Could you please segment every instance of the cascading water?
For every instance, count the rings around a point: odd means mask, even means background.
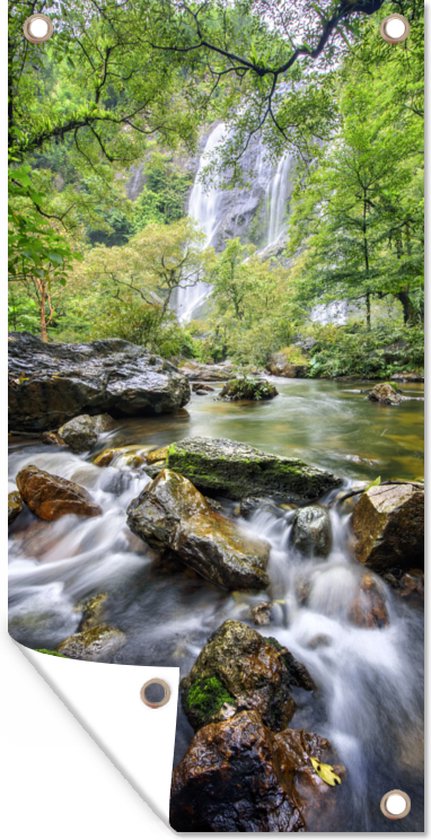
[[[257,214],[262,232],[261,242],[263,249],[275,243],[281,238],[285,225],[287,204],[292,187],[291,176],[293,157],[286,154],[275,165],[270,159],[261,137],[244,154],[243,166],[249,186],[226,190],[216,180],[206,184],[203,176],[207,167],[217,157],[217,151],[226,140],[227,130],[225,123],[219,123],[209,134],[202,154],[189,200],[188,214],[204,235],[203,247],[210,245],[221,251],[226,240],[238,236],[247,242],[250,225]],[[184,323],[192,319],[210,292],[210,285],[198,280],[194,283],[188,282],[177,289],[174,306],[179,321]]]
[[[266,246],[276,243],[284,231],[287,203],[292,187],[290,176],[293,162],[292,155],[284,155],[279,161],[267,189],[268,199],[268,225]]]
[[[189,199],[188,214],[205,236],[202,247],[211,246],[219,223],[219,208],[221,197],[221,191],[215,183],[207,184],[203,182],[203,174],[226,134],[226,127],[224,123],[219,123],[209,135],[199,163],[199,167]],[[177,291],[176,300],[176,312],[180,322],[186,322],[190,320],[210,291],[210,285],[202,281],[197,280],[180,286]]]

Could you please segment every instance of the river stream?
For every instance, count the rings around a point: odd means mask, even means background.
[[[318,696],[296,689],[297,710],[290,725],[328,736],[348,770],[341,807],[331,830],[394,831],[421,831],[421,761],[422,615],[382,583],[390,618],[389,626],[374,630],[356,627],[348,619],[348,608],[360,589],[361,569],[351,555],[349,515],[334,502],[335,493],[321,501],[330,505],[334,544],[326,561],[298,557],[289,545],[292,511],[261,506],[248,521],[239,519],[245,530],[266,538],[271,544],[269,597],[275,602],[270,625],[258,628],[263,634],[274,636],[306,665],[320,690]],[[99,592],[108,592],[105,621],[125,631],[128,641],[114,656],[115,663],[179,665],[186,674],[211,633],[227,618],[250,621],[250,605],[268,600],[268,593],[225,593],[181,566],[160,559],[127,529],[126,508],[150,480],[143,468],[133,469],[120,460],[104,469],[91,464],[94,452],[78,456],[61,447],[44,445],[32,438],[14,438],[11,443],[10,470],[11,490],[18,471],[30,463],[86,486],[105,513],[89,520],[68,515],[52,523],[40,522],[27,510],[20,515],[10,531],[10,631],[19,642],[34,648],[54,648],[77,628],[81,618],[77,602]],[[189,405],[175,416],[118,421],[116,428],[99,440],[98,449],[126,444],[161,446],[188,436],[228,437],[280,454],[298,457],[343,476],[346,489],[355,482],[381,479],[418,479],[423,473],[423,388],[416,384],[402,385],[404,395],[411,397],[396,408],[371,404],[360,390],[370,384],[274,379],[281,395],[266,404],[239,404],[217,401],[214,393],[193,397]],[[391,823],[379,813],[380,797],[392,787],[409,791],[415,805],[406,820]],[[193,733],[180,710],[175,760],[181,759]],[[310,593],[305,607],[298,594],[305,582]],[[233,503],[225,503],[226,511],[233,515]]]

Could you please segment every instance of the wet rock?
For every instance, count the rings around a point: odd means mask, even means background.
[[[12,333],[9,338],[9,396],[10,428],[17,430],[50,430],[83,413],[92,415],[107,412],[117,416],[142,416],[172,413],[190,400],[190,386],[185,377],[171,364],[140,347],[118,339],[112,339],[83,344],[44,343],[30,333]]]
[[[172,784],[170,823],[176,831],[249,832],[286,832],[317,829],[334,808],[338,799],[337,788],[327,786],[313,770],[310,760],[311,755],[326,763],[332,755],[329,742],[319,736],[289,729],[276,735],[265,726],[255,711],[241,711],[229,720],[210,724],[199,730],[192,741],[186,754],[174,771]]]
[[[82,617],[78,628],[78,632],[84,632],[99,626],[102,626],[106,602],[108,598],[107,593],[99,593],[99,594],[91,597],[76,606],[82,613]]]
[[[99,435],[104,432],[112,429],[115,425],[113,419],[107,414],[92,416],[87,414],[83,414],[72,419],[59,428],[58,432],[59,438],[74,452],[82,452],[92,448],[97,442]]]
[[[271,616],[272,602],[263,602],[250,607],[250,615],[252,620],[254,624],[258,626],[262,626],[269,625],[271,621]]]
[[[54,431],[48,431],[42,433],[41,437],[41,441],[45,444],[50,445],[65,446],[65,443],[58,433]]]
[[[216,381],[221,382],[237,377],[237,369],[229,363],[217,364],[206,364],[195,362],[189,362],[181,367],[181,373],[185,375],[191,382],[205,382]]]
[[[194,569],[198,574],[216,584],[229,589],[263,589],[269,584],[266,568],[269,556],[269,544],[262,540],[248,537],[236,524],[212,508],[203,496],[189,480],[171,470],[165,469],[144,490],[138,498],[132,502],[128,509],[128,523],[131,530],[154,548],[173,551],[187,565]]]
[[[275,386],[267,380],[263,379],[254,379],[242,377],[240,378],[231,380],[224,386],[220,392],[220,399],[228,401],[263,401],[272,399],[279,394]]]
[[[59,645],[58,649],[59,653],[69,658],[93,661],[107,661],[111,660],[113,656],[126,642],[126,636],[120,629],[103,624],[89,628],[74,634],[67,638]]]
[[[369,488],[361,497],[352,514],[352,526],[355,539],[355,555],[360,562],[377,571],[387,571],[393,568],[408,570],[413,567],[423,568],[424,562],[424,494],[422,485],[411,483],[381,485]]]
[[[8,524],[11,525],[15,520],[21,512],[23,508],[23,501],[19,492],[17,491],[13,491],[8,494]]]
[[[168,449],[167,466],[185,476],[204,492],[222,495],[235,499],[239,499],[249,496],[264,495],[281,498],[285,502],[303,500],[314,500],[340,483],[339,479],[332,474],[306,464],[298,459],[288,458],[267,453],[247,445],[227,439],[215,439],[203,437],[195,437],[171,444]]]
[[[371,574],[368,573],[363,576],[361,583],[359,592],[352,604],[348,616],[349,620],[358,627],[371,628],[383,628],[389,624],[389,618],[384,590],[380,581]]]
[[[200,382],[194,382],[192,385],[192,391],[199,395],[205,395],[215,391],[214,387],[204,383]]]
[[[326,557],[330,552],[332,544],[332,528],[328,510],[319,505],[313,505],[298,509],[295,513],[291,535],[291,542],[293,546],[305,556],[311,556]]]
[[[23,500],[34,514],[43,520],[52,521],[69,514],[91,517],[100,515],[102,511],[86,490],[75,483],[41,470],[33,465],[29,465],[19,472],[16,479],[17,485]]]
[[[386,382],[377,384],[368,394],[368,399],[386,405],[399,405],[402,401],[403,397],[401,395],[391,384]]]
[[[146,460],[147,464],[152,464],[166,461],[167,457],[168,447],[166,446],[151,450],[151,451],[146,454]]]
[[[424,572],[418,569],[413,569],[403,575],[401,579],[399,588],[401,597],[409,598],[412,596],[417,596],[421,599],[423,599],[424,593]]]
[[[148,455],[148,447],[140,445],[127,445],[129,446],[114,447],[108,448],[97,454],[92,460],[93,464],[100,467],[103,467],[111,465],[126,466],[133,468],[137,468],[145,463]]]
[[[192,726],[196,729],[210,722],[222,719],[235,713],[239,709],[252,709],[258,712],[265,724],[274,729],[282,729],[288,724],[296,707],[291,690],[293,686],[312,690],[314,685],[305,667],[295,660],[289,651],[272,638],[266,638],[243,622],[228,619],[211,637],[200,653],[190,672],[181,682],[181,694],[184,710]]]

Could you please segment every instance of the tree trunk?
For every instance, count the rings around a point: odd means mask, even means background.
[[[39,304],[39,314],[40,328],[41,340],[46,343],[48,342],[47,322],[46,313],[46,307],[48,296],[47,284],[44,280],[38,279],[36,282],[36,287],[38,292]]]
[[[403,311],[403,315],[404,325],[408,325],[414,323],[414,318],[415,312],[408,294],[407,291],[404,290],[397,293],[396,296],[401,303]]]
[[[365,272],[368,283],[370,265],[369,256],[369,248],[367,232],[367,204],[368,200],[367,191],[364,187],[363,196],[363,217],[362,221],[364,254]],[[371,330],[371,294],[368,288],[366,294],[366,319],[367,329]]]

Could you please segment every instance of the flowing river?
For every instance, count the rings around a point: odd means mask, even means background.
[[[348,770],[338,814],[327,830],[398,831],[421,830],[422,615],[418,607],[405,602],[382,580],[390,620],[387,627],[371,629],[354,626],[347,618],[349,607],[359,590],[362,569],[351,556],[349,514],[335,502],[335,493],[321,501],[330,505],[333,534],[332,553],[323,561],[297,556],[289,545],[292,512],[263,505],[247,521],[239,519],[245,529],[267,539],[271,544],[269,598],[275,602],[270,625],[258,628],[264,634],[274,636],[305,664],[319,689],[317,698],[297,688],[297,709],[290,725],[328,736]],[[105,620],[124,631],[128,641],[114,656],[114,662],[177,665],[186,674],[211,633],[228,618],[250,621],[250,606],[268,600],[268,594],[226,593],[188,571],[161,559],[130,532],[126,524],[126,508],[150,480],[143,468],[133,469],[120,460],[103,469],[92,464],[94,452],[81,456],[30,438],[14,438],[11,443],[10,472],[11,490],[18,470],[31,463],[85,486],[104,510],[103,516],[89,519],[68,516],[51,523],[38,521],[27,511],[20,515],[10,531],[10,631],[17,640],[30,647],[52,649],[77,629],[80,619],[79,601],[100,592],[108,593]],[[417,384],[402,385],[404,394],[411,398],[395,408],[370,403],[360,390],[370,384],[274,379],[280,395],[268,403],[239,404],[216,401],[216,394],[194,395],[188,406],[173,417],[118,421],[117,428],[100,439],[98,449],[126,444],[161,446],[182,438],[197,435],[232,438],[280,454],[298,457],[343,476],[346,488],[359,481],[420,478],[423,471],[423,388]],[[408,791],[414,803],[410,817],[398,822],[387,821],[379,811],[380,796],[393,787]],[[180,710],[175,760],[181,759],[193,733]],[[304,584],[309,591],[306,606],[299,595]],[[226,512],[235,515],[234,504],[226,504]]]

